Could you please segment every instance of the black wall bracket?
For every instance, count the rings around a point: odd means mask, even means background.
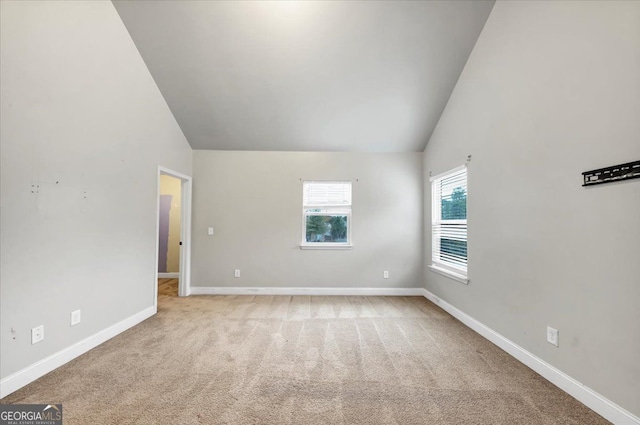
[[[584,172],[582,173],[584,181],[582,187],[607,183],[640,178],[640,160],[628,163],[622,164]]]

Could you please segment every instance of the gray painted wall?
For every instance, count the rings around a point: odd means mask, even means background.
[[[634,414],[640,413],[640,180],[585,188],[581,187],[583,171],[640,159],[640,2],[498,2],[494,8],[425,152],[425,182],[429,171],[438,173],[464,163],[467,154],[473,155],[469,170],[469,287],[425,269],[425,288]],[[425,184],[425,259],[430,259],[430,186]],[[547,324],[560,330],[559,349],[545,342]]]
[[[157,234],[156,221],[157,168],[160,164],[184,173],[191,172],[191,150],[151,77],[111,2],[5,2],[1,3],[1,161],[0,354],[1,377],[5,377],[153,305]],[[30,344],[30,328],[45,325],[45,340],[35,345]],[[82,309],[82,323],[70,328],[70,311]]]
[[[351,287],[420,287],[422,278],[422,153],[379,154],[347,153],[194,151],[193,237],[192,254],[192,286]],[[300,250],[299,246],[302,239],[302,180],[353,180],[353,199],[352,234],[354,248],[348,251],[322,250]],[[241,269],[241,278],[233,278],[234,269]],[[214,227],[215,236],[207,236],[208,226]],[[383,279],[383,270],[390,270],[390,279]]]

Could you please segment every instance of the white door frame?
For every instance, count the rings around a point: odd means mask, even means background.
[[[158,166],[157,180],[156,225],[156,252],[155,273],[154,296],[154,307],[157,312],[158,283],[158,256],[159,242],[158,238],[159,230],[160,194],[160,183],[161,175],[168,175],[177,178],[181,181],[181,208],[180,221],[181,233],[180,237],[181,241],[179,269],[179,282],[178,295],[181,297],[189,296],[191,292],[190,284],[191,254],[191,223],[192,201],[192,179],[191,177],[162,166]]]

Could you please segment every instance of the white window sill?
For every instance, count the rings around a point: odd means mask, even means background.
[[[455,280],[464,284],[468,284],[469,280],[466,275],[465,275],[448,270],[432,264],[428,266],[433,272],[440,274],[451,279]]]
[[[354,246],[350,244],[338,244],[340,245],[323,244],[317,243],[319,244],[301,244],[300,247],[301,250],[351,250]]]

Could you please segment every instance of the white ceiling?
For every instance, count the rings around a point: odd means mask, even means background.
[[[281,1],[114,1],[115,6],[186,137],[194,149],[245,150],[393,152],[423,151],[493,5],[493,1],[371,1],[329,1],[307,2]]]

